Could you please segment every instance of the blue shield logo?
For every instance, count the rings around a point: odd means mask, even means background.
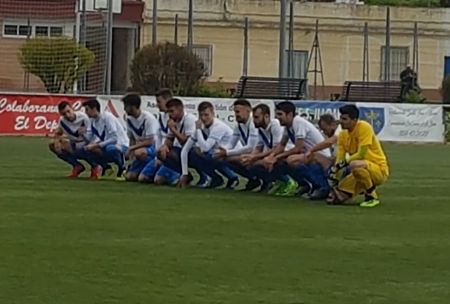
[[[360,107],[360,119],[364,120],[370,123],[373,127],[374,131],[377,135],[381,132],[384,127],[385,123],[385,109],[383,108],[376,108]]]

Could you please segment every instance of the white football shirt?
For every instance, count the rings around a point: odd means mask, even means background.
[[[142,111],[140,115],[136,118],[132,116],[127,116],[127,125],[128,135],[136,141],[141,141],[147,139],[157,139],[158,134],[159,130],[159,124],[157,119],[150,113],[146,111]]]
[[[129,147],[129,139],[125,129],[121,122],[111,113],[106,111],[101,113],[96,119],[92,119],[92,131],[93,135],[97,137],[99,141],[98,144],[102,147],[111,144],[116,144],[125,146]]]
[[[70,121],[63,117],[60,118],[59,125],[63,132],[69,139],[71,141],[78,142],[82,141],[86,138],[87,139],[91,137],[91,122],[89,118],[85,113],[80,111],[75,111],[75,121]],[[85,128],[86,130],[84,137],[78,133],[80,128]]]
[[[294,145],[297,139],[303,140],[304,148],[304,152],[309,150],[316,145],[324,141],[325,139],[321,132],[309,121],[299,116],[295,116],[291,128],[285,128],[285,132],[284,136],[288,138]],[[318,152],[319,153],[326,157],[331,157],[330,149],[326,149]]]

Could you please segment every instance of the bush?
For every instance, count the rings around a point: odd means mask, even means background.
[[[422,103],[426,101],[426,99],[420,92],[415,89],[411,90],[407,93],[405,95],[403,99],[403,102],[406,103]]]
[[[133,90],[143,94],[152,95],[163,86],[172,89],[175,95],[179,95],[183,96],[195,94],[204,81],[206,71],[201,60],[185,48],[171,43],[167,42],[161,43],[154,47],[150,45],[145,46],[135,54],[131,66],[131,81]]]
[[[232,97],[232,95],[230,91],[226,89],[226,88],[221,78],[214,84],[211,83],[207,85],[201,85],[195,95],[199,97],[207,97],[224,98],[228,98]]]
[[[75,83],[83,74],[87,72],[94,62],[95,58],[94,53],[83,46],[78,44],[71,39],[67,38],[33,38],[24,43],[20,49],[19,60],[24,70],[40,78],[49,93],[66,93],[72,90]]]

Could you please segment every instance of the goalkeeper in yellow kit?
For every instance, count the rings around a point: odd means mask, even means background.
[[[376,191],[376,187],[382,184],[387,180],[389,173],[389,169],[385,154],[380,143],[373,130],[372,126],[368,123],[359,119],[359,109],[354,105],[345,105],[339,109],[340,113],[340,121],[342,129],[338,136],[336,160],[335,164],[330,170],[330,181],[335,183],[328,202],[334,204],[341,204],[354,197],[360,194],[365,194],[365,200],[359,205],[362,207],[374,207],[380,204]]]

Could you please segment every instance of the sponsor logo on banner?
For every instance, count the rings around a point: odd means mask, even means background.
[[[47,135],[51,133],[57,128],[59,123],[58,105],[62,100],[69,102],[77,110],[82,109],[82,102],[86,99],[82,97],[54,96],[14,95],[0,95],[0,134],[19,135]]]

